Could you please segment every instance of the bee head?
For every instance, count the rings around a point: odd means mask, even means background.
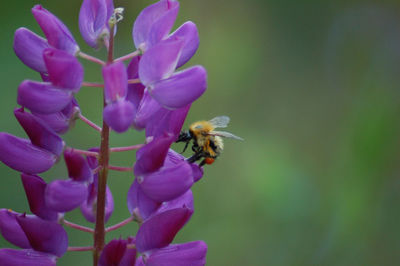
[[[182,131],[179,136],[177,140],[175,141],[178,142],[188,142],[192,139],[192,135],[190,131],[188,130],[184,131]]]

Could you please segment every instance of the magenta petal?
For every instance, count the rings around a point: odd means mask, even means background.
[[[106,102],[109,103],[114,102],[120,99],[125,99],[127,93],[128,83],[127,70],[122,62],[117,62],[103,67],[102,71],[103,77],[105,84],[104,90]]]
[[[59,224],[57,222],[47,221],[34,216],[28,216],[24,215],[22,216],[17,216],[17,220],[21,227],[25,233],[31,245],[35,250],[53,254],[60,257],[67,251],[68,243],[68,239],[67,234],[63,227]]]
[[[40,119],[32,114],[25,112],[23,108],[19,108],[14,110],[14,114],[21,125],[24,129],[33,144],[39,147],[47,150],[53,153],[59,157],[64,147],[64,142],[60,136],[59,136]]]
[[[186,22],[182,25],[173,33],[172,33],[168,39],[183,39],[184,43],[179,60],[178,59],[177,68],[178,68],[183,65],[190,60],[190,59],[196,52],[198,48],[199,44],[199,36],[198,31],[196,26],[193,22],[189,21],[187,22]]]
[[[87,186],[83,183],[70,180],[55,180],[48,184],[45,192],[45,196],[46,206],[51,209],[58,212],[67,212],[72,210],[79,206],[86,200],[88,191],[87,190]]]
[[[194,212],[194,205],[193,194],[191,190],[187,190],[184,194],[170,201],[164,202],[161,205],[153,215],[156,215],[164,212],[170,210],[180,208],[187,208],[193,212]]]
[[[186,265],[195,266],[205,266],[206,262],[207,244],[203,241],[188,242],[190,243],[178,244],[170,245],[164,248],[156,250],[150,254],[146,261],[146,266],[182,266]]]
[[[72,99],[72,101],[62,110],[58,112],[50,114],[41,114],[33,112],[32,112],[35,116],[40,118],[51,128],[57,133],[59,134],[63,134],[67,132],[70,127],[73,126],[76,119],[77,114],[81,111],[80,110],[79,106],[75,100],[76,99]]]
[[[139,63],[139,76],[141,83],[149,87],[160,80],[168,78],[172,75],[176,68],[177,63],[184,43],[183,40],[175,40],[171,41],[165,41],[158,44],[149,49],[142,57]]]
[[[139,106],[141,99],[143,98],[145,86],[140,83],[137,84],[128,84],[128,89],[126,99],[133,103],[134,107],[135,105],[135,110],[137,110]],[[137,56],[132,59],[127,68],[128,79],[134,79],[138,78],[139,61],[141,57],[142,56]]]
[[[97,188],[95,184],[91,183],[88,187],[88,196],[87,198],[83,203],[80,208],[81,212],[87,221],[92,222],[90,223],[95,223],[96,219],[96,214],[97,192]],[[113,213],[114,205],[113,197],[111,191],[107,185],[106,190],[106,196],[105,217],[105,221],[106,223]]]
[[[136,115],[134,121],[134,126],[138,129],[142,129],[146,127],[148,122],[150,118],[162,108],[160,104],[152,97],[148,91],[149,90],[145,90],[142,98],[138,107]]]
[[[135,115],[135,109],[132,103],[121,99],[113,103],[108,104],[105,108],[103,112],[104,121],[115,131],[119,133],[125,132],[131,125],[134,119]]]
[[[27,173],[32,174],[41,173],[46,171],[50,169],[56,161],[57,157],[52,153],[40,148],[33,145],[28,140],[16,137],[12,135],[6,133],[0,132],[0,160],[5,164],[11,168],[18,171]]]
[[[155,201],[151,199],[145,194],[144,194],[137,181],[137,179],[135,179],[128,192],[127,201],[128,208],[131,214],[135,214],[140,216],[143,220],[147,219],[160,205],[160,203]]]
[[[32,8],[32,12],[34,17],[43,31],[50,45],[58,49],[63,50],[73,55],[75,55],[79,50],[79,48],[71,33],[65,25],[55,16],[47,10],[40,5],[36,5]]]
[[[79,15],[79,28],[82,36],[88,45],[94,48],[98,48],[99,42],[103,36],[106,37],[109,35],[108,22],[111,16],[114,9],[113,2],[112,0],[84,0],[81,7]]]
[[[87,161],[82,155],[76,153],[69,149],[64,150],[64,158],[68,171],[68,176],[74,180],[77,181],[81,182],[90,181],[92,178],[92,170],[91,170]]]
[[[55,221],[58,217],[58,213],[55,211],[48,208],[45,201],[45,192],[47,185],[45,181],[41,177],[34,175],[29,175],[22,172],[21,178],[24,188],[27,197],[31,212],[41,218],[47,220],[51,220]]]
[[[195,66],[179,72],[177,72],[168,79],[163,80],[155,84],[152,90],[151,89],[151,94],[159,103],[167,108],[180,108],[190,104],[198,98],[205,92],[207,85],[207,75],[206,71],[203,67],[199,66]]]
[[[135,265],[136,257],[137,253],[135,248],[127,247],[127,249],[124,254],[124,255],[120,261],[119,265],[117,266],[133,266]],[[128,246],[130,244],[136,244],[135,238],[132,237],[128,237],[127,242]]]
[[[191,217],[192,211],[187,208],[179,208],[177,209],[173,209],[153,216],[144,222],[139,229],[136,238],[136,246],[138,251],[142,252],[150,250],[157,248],[162,248],[166,246],[171,243],[175,236],[178,232]]]
[[[169,33],[176,19],[179,9],[179,2],[177,1],[168,1],[170,2],[166,5],[168,9],[168,10],[153,23],[149,32],[148,37],[147,47],[145,48],[149,48],[155,45],[166,37]]]
[[[98,266],[104,266],[121,265],[119,264],[127,249],[127,240],[115,239],[109,242],[104,248],[99,259],[99,263]]]
[[[149,143],[137,151],[136,156],[137,160],[134,166],[134,174],[140,179],[142,175],[150,173],[158,170],[163,164],[166,156],[168,152],[170,146],[174,140],[174,136],[168,135],[164,135],[154,139]]]
[[[29,30],[25,28],[20,28],[15,32],[13,48],[15,52],[18,57],[24,64],[33,69],[39,72],[44,73],[48,71],[46,67],[42,56],[43,52],[46,48],[50,47],[47,40],[37,35]]]
[[[26,80],[21,83],[18,89],[18,96],[17,101],[20,105],[29,109],[33,112],[44,114],[49,114],[57,112],[62,110],[71,102],[72,96],[70,92],[61,90],[56,88],[52,85],[48,83],[44,83]]]
[[[179,7],[179,2],[174,0],[162,0],[145,8],[141,12],[135,21],[133,28],[133,38],[135,45],[137,49],[141,49],[145,48],[145,44],[149,39],[150,32],[152,31],[153,38],[153,42],[157,40],[157,39],[161,40],[171,29],[176,18]]]
[[[169,201],[172,200],[186,192],[193,184],[193,178],[192,169],[189,163],[185,162],[181,162],[181,163],[173,166],[165,167],[160,168],[158,171],[151,173],[143,178],[143,182],[139,182],[141,188],[146,195],[152,199],[159,202]]]
[[[84,70],[82,66],[76,57],[62,50],[51,48],[49,48],[43,51],[43,56],[48,72],[49,78],[53,85],[60,88],[65,89],[71,90],[75,92],[78,92],[81,86],[83,80]]]
[[[190,108],[190,104],[186,106],[178,109],[173,110],[169,110],[164,108],[161,108],[148,119],[146,125],[146,136],[148,137],[150,136],[157,137],[161,135],[165,132],[170,133],[178,137],[180,133],[185,119]]]
[[[37,251],[30,249],[17,250],[13,249],[0,249],[0,259],[1,265],[8,266],[22,266],[20,265],[29,266],[56,266],[56,261],[57,257],[53,255],[46,253]]]
[[[9,242],[21,248],[31,248],[31,247],[27,238],[24,231],[22,229],[16,219],[16,216],[19,215],[19,214],[10,210],[4,209],[0,209],[0,231],[3,237]]]

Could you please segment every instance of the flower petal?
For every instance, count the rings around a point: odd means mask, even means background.
[[[97,190],[97,185],[94,184],[96,183],[91,183],[88,188],[88,195],[87,199],[83,202],[80,208],[81,212],[87,221],[94,223],[96,222],[96,218]],[[106,190],[106,196],[105,217],[105,221],[106,223],[113,213],[114,205],[113,197],[111,191],[107,185]]]
[[[160,205],[160,203],[155,201],[151,199],[145,194],[144,194],[137,181],[137,179],[135,179],[128,192],[127,201],[128,208],[131,214],[137,216],[138,216],[144,220],[148,218]]]
[[[114,239],[109,242],[104,248],[99,259],[99,263],[98,266],[104,266],[119,265],[119,264],[127,249],[127,240],[118,239]]]
[[[151,91],[150,90],[151,94],[159,103],[167,108],[180,108],[190,104],[198,98],[205,92],[207,85],[206,79],[207,77],[206,71],[203,67],[199,66],[195,66],[176,73],[169,78],[156,83]]]
[[[152,37],[153,43],[159,38],[161,39],[168,33],[172,27],[177,15],[179,8],[179,2],[174,0],[162,0],[158,2],[149,6],[142,10],[135,21],[133,28],[133,38],[135,45],[137,49],[141,49],[145,48],[146,43],[149,39],[150,32],[152,31],[153,39]]]
[[[160,202],[169,201],[174,199],[180,196],[188,190],[193,184],[193,178],[192,169],[189,163],[184,161],[179,164],[173,166],[165,167],[165,166],[161,168],[157,171],[149,174],[144,177],[142,182],[139,182],[141,188],[146,195],[150,198],[156,201]]]
[[[157,210],[152,214],[155,215],[160,214],[169,210],[180,208],[187,208],[193,212],[194,212],[194,205],[193,194],[191,190],[187,190],[184,194],[170,201],[164,202],[163,202]]]
[[[19,108],[14,110],[14,114],[22,127],[29,137],[32,143],[33,144],[39,147],[47,150],[58,156],[60,156],[65,144],[61,137],[59,136],[40,119],[32,114],[25,112],[23,108]]]
[[[17,101],[20,105],[29,109],[33,112],[44,114],[49,114],[57,112],[62,110],[71,102],[72,96],[70,92],[61,90],[56,88],[52,85],[48,83],[44,83],[26,80],[21,83],[18,89],[18,96]]]
[[[31,248],[31,247],[27,238],[24,231],[22,229],[16,219],[16,216],[19,215],[19,214],[10,210],[4,209],[0,209],[0,231],[2,235],[6,240],[15,245],[21,248]]]
[[[163,164],[166,156],[168,152],[170,146],[174,140],[174,136],[168,135],[163,135],[153,140],[137,151],[136,156],[137,160],[134,166],[134,174],[140,179],[141,176],[158,170]]]
[[[54,86],[64,89],[72,90],[74,92],[78,92],[81,86],[83,80],[84,70],[82,66],[76,57],[62,50],[51,48],[46,48],[43,53],[43,57],[48,71],[49,79]]]
[[[187,208],[180,208],[169,210],[164,212],[153,216],[144,222],[139,229],[136,238],[136,246],[138,251],[142,253],[142,252],[150,250],[157,248],[162,248],[170,244],[178,232],[183,226],[190,218],[192,214],[191,210]]]
[[[65,108],[58,112],[50,114],[41,114],[33,112],[32,113],[36,116],[40,118],[51,128],[57,133],[62,134],[66,133],[69,129],[69,128],[73,126],[77,115],[80,111],[79,105],[77,103],[75,99],[72,99],[72,100]]]
[[[133,103],[135,107],[135,111],[138,109],[140,102],[143,98],[145,86],[140,83],[137,84],[128,84],[128,89],[126,99]],[[132,59],[127,68],[127,71],[128,79],[137,79],[138,77],[139,61],[141,57],[142,56],[137,56]]]
[[[122,99],[112,103],[108,104],[105,108],[103,112],[103,117],[105,122],[115,131],[119,133],[125,132],[131,125],[134,119],[135,115],[135,109],[133,104],[129,101],[123,100]]]
[[[108,22],[111,16],[114,9],[113,2],[112,0],[84,0],[81,7],[79,15],[79,28],[82,36],[88,45],[94,48],[98,48],[99,41],[103,36],[106,37],[109,35],[109,31]]]
[[[14,37],[14,42],[13,47],[16,54],[19,59],[26,65],[34,70],[42,73],[46,73],[47,71],[42,55],[44,50],[49,47],[47,40],[37,35],[31,31],[25,28],[20,28],[16,30]]]
[[[157,137],[161,135],[165,132],[170,133],[178,137],[182,128],[185,119],[190,108],[190,104],[186,106],[175,110],[170,110],[163,108],[161,108],[148,119],[146,125],[146,136],[148,137],[150,136]]]
[[[202,266],[206,264],[207,244],[203,241],[188,242],[190,243],[178,244],[170,245],[164,248],[156,250],[150,254],[146,261],[146,266],[184,266],[188,265],[193,266]]]
[[[134,121],[134,124],[135,128],[140,129],[140,130],[146,127],[147,123],[152,116],[156,113],[162,108],[160,104],[152,97],[148,91],[149,90],[144,90],[144,93],[139,105],[138,108]]]
[[[67,212],[72,210],[79,206],[84,202],[87,197],[87,186],[83,183],[70,180],[55,180],[48,184],[45,193],[45,197],[46,205],[51,209],[58,212]]]
[[[159,81],[168,78],[172,75],[176,68],[178,60],[180,56],[182,48],[184,43],[183,40],[172,40],[170,41],[165,41],[158,44],[149,49],[142,57],[139,63],[139,76],[141,83],[146,86],[150,86]]]
[[[84,157],[69,149],[64,150],[64,158],[67,168],[68,172],[68,176],[74,180],[77,181],[82,182],[89,181],[93,178],[92,172],[87,161]]]
[[[102,71],[103,77],[105,84],[104,90],[106,102],[109,103],[114,102],[120,99],[125,99],[127,92],[128,83],[127,70],[122,62],[117,62],[103,67]]]
[[[0,132],[0,160],[5,164],[11,168],[18,171],[27,173],[32,174],[41,173],[46,171],[50,169],[56,161],[57,157],[52,153],[48,151],[35,146],[31,144],[28,140],[16,137],[12,135],[2,132]]]
[[[45,200],[45,192],[47,185],[45,181],[41,177],[34,175],[29,175],[22,172],[21,178],[31,211],[32,213],[45,220],[53,220],[53,221],[57,220],[58,216],[57,212],[47,207]]]
[[[37,251],[30,249],[17,250],[13,249],[0,249],[0,260],[4,266],[18,266],[22,265],[27,266],[56,266],[56,256],[50,254]]]
[[[39,25],[43,31],[50,45],[58,49],[63,50],[73,55],[75,55],[79,50],[79,48],[71,33],[65,25],[55,16],[47,10],[40,5],[35,5],[32,9],[33,15]]]
[[[183,39],[184,43],[179,60],[178,59],[177,68],[178,68],[183,65],[190,60],[190,59],[196,52],[198,48],[199,44],[199,36],[198,31],[196,26],[193,22],[189,21],[183,24],[173,33],[167,38],[170,39]]]
[[[36,251],[40,251],[53,254],[60,257],[67,251],[68,243],[68,239],[67,234],[63,227],[56,222],[49,221],[43,220],[35,216],[21,215],[23,216],[17,216],[17,220],[21,227],[25,233],[31,245]]]

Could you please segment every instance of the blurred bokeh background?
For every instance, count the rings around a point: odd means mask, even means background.
[[[229,131],[244,138],[244,142],[226,140],[225,151],[215,164],[206,167],[203,179],[194,186],[195,212],[191,220],[177,236],[174,243],[204,239],[208,245],[207,265],[400,265],[400,85],[400,3],[395,0],[366,1],[338,0],[321,1],[233,0],[229,1],[197,0],[182,0],[176,27],[187,20],[195,21],[200,32],[201,46],[189,64],[202,64],[208,71],[208,90],[192,107],[185,124],[219,115],[231,116]],[[19,62],[12,49],[13,33],[19,27],[24,26],[42,34],[30,12],[32,5],[40,3],[63,20],[73,33],[84,52],[105,58],[105,50],[93,51],[83,42],[78,29],[79,0],[61,1],[24,0],[3,2],[0,20],[1,95],[0,100],[0,130],[25,137],[13,115],[18,84],[25,79],[39,79],[38,75]],[[10,208],[19,212],[29,211],[19,174],[0,164],[0,208]],[[131,34],[132,24],[140,10],[154,1],[137,0],[121,1],[115,5],[125,7],[125,17],[119,26],[116,41],[116,55],[120,56],[134,50]],[[129,213],[125,203],[127,190],[133,179],[132,174],[112,172],[108,182],[114,195],[116,209],[110,221],[110,225],[128,217]],[[83,114],[100,124],[101,92],[95,88],[83,88],[78,96]],[[99,145],[98,135],[78,120],[75,128],[64,136],[67,144],[79,148],[87,148]],[[143,132],[131,131],[123,135],[111,134],[111,145],[116,146],[143,143]],[[85,253],[69,253],[59,260],[59,265],[91,265],[91,254]],[[89,245],[93,242],[89,235],[68,229],[71,246]],[[134,162],[134,151],[112,156],[112,164],[126,166]],[[61,160],[56,167],[42,176],[48,181],[66,176],[64,164]],[[86,63],[86,81],[101,81],[100,68],[91,63]],[[108,235],[107,239],[134,234],[137,228],[132,224]],[[68,220],[87,225],[78,210],[66,215]],[[0,247],[11,247],[1,236]]]

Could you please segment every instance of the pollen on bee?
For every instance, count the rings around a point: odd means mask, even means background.
[[[205,158],[205,163],[210,165],[211,164],[216,160],[213,158]]]

